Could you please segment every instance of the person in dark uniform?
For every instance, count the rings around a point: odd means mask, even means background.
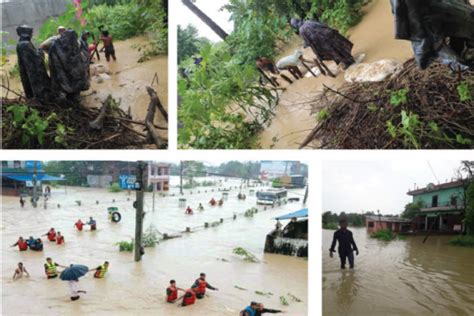
[[[354,269],[354,256],[353,252],[355,251],[357,255],[359,255],[359,251],[355,242],[351,231],[347,229],[347,220],[343,219],[339,221],[340,229],[335,232],[333,236],[332,244],[330,250],[330,257],[332,258],[335,251],[336,242],[338,245],[338,251],[341,265],[341,269],[345,269],[346,259],[348,259],[349,263],[350,269]]]

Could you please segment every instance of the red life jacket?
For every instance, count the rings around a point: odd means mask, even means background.
[[[82,231],[84,224],[85,223],[80,222],[76,222],[75,224],[76,228],[80,231]]]
[[[178,290],[174,287],[171,286],[167,288],[170,292],[170,293],[167,297],[167,302],[171,303],[175,301],[178,297]]]
[[[193,290],[187,289],[189,290],[186,290],[183,300],[183,306],[193,305],[195,303],[196,299],[196,295]]]
[[[17,244],[18,243],[19,250],[22,251],[27,250],[28,248],[27,242],[24,239],[23,241],[19,240],[18,240]]]
[[[47,235],[48,240],[51,241],[55,241],[56,239],[56,233],[57,232],[53,231],[50,230]]]
[[[61,234],[61,236],[58,236],[57,240],[56,240],[58,245],[60,245],[64,243],[64,238]]]
[[[207,285],[207,282],[201,279],[198,279],[198,286],[195,290],[197,295],[198,294],[205,294]]]

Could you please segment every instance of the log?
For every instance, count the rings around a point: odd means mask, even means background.
[[[163,109],[162,113],[167,121],[167,114],[160,102],[158,97],[155,91],[151,87],[147,87],[147,90],[151,98],[148,108],[146,117],[145,122],[146,128],[148,132],[148,136],[149,140],[156,144],[157,148],[163,148],[167,146],[167,141],[161,138],[157,132],[154,126],[154,120],[157,106],[160,110]],[[163,113],[163,110],[166,115],[166,117]]]
[[[159,110],[167,122],[168,122],[168,114],[166,110],[163,106],[156,92],[153,88],[150,87],[146,87],[148,94],[150,95],[151,101],[152,102],[154,103],[154,107],[158,107]]]

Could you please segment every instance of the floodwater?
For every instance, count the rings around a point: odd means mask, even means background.
[[[323,315],[330,315],[472,315],[474,308],[474,249],[452,246],[447,243],[453,236],[430,236],[424,245],[422,242],[425,236],[411,236],[403,240],[388,242],[371,239],[364,228],[351,228],[361,255],[355,257],[355,270],[340,270],[337,253],[331,260],[329,252],[333,231],[323,229]]]
[[[301,208],[301,202],[283,205],[263,212],[263,207],[259,206],[260,212],[252,218],[240,216],[235,220],[230,219],[234,213],[239,214],[256,205],[255,197],[246,188],[247,201],[239,201],[236,197],[241,180],[229,179],[221,188],[234,187],[222,207],[211,207],[206,204],[212,197],[220,198],[221,194],[215,187],[194,189],[192,196],[189,190],[185,190],[186,205],[179,205],[177,196],[156,196],[155,212],[152,211],[152,193],[146,193],[144,229],[153,223],[161,233],[182,234],[181,238],[164,241],[154,248],[147,248],[141,262],[135,264],[132,253],[119,252],[116,243],[122,240],[130,240],[134,235],[135,212],[131,204],[135,197],[126,192],[110,193],[104,189],[96,189],[72,187],[53,189],[48,209],[27,207],[21,210],[16,197],[3,197],[2,252],[3,315],[35,314],[76,315],[87,313],[103,314],[184,315],[236,315],[252,300],[260,301],[269,307],[287,310],[289,315],[307,316],[307,259],[263,253],[265,235],[275,227],[273,218]],[[80,279],[79,288],[88,292],[75,302],[70,301],[66,281],[45,279],[43,265],[47,256],[64,265],[72,263],[83,264],[93,268],[107,259],[111,264],[105,279],[98,280],[89,275]],[[220,290],[216,292],[209,291],[207,297],[196,304],[185,308],[172,304],[165,303],[165,290],[170,279],[176,279],[179,287],[189,288],[201,272],[206,272],[210,283]],[[38,253],[30,251],[22,252],[9,247],[19,237],[38,236],[45,233],[51,226],[65,234],[66,246],[59,246],[45,242],[45,251]],[[85,220],[92,215],[98,222],[98,230],[77,232],[72,226],[78,218]],[[263,263],[250,263],[231,253],[235,247],[243,247],[260,259]],[[15,266],[18,261],[23,262],[32,276],[15,282],[11,281]],[[122,215],[122,222],[115,224],[107,221],[107,206],[117,206]],[[279,296],[290,293],[304,301],[299,303],[289,300],[290,306],[281,306]],[[225,218],[223,225],[206,229],[196,227]],[[304,190],[293,190],[288,196],[303,197]],[[194,208],[195,215],[184,215],[187,204]],[[255,291],[272,292],[272,296],[267,297],[255,294]],[[181,233],[186,227],[197,228],[193,233]],[[201,212],[196,210],[199,202],[203,203],[205,210]],[[82,206],[77,206],[75,200],[82,200]],[[172,186],[171,193],[177,193],[178,189]],[[173,176],[172,184],[176,185],[178,181]],[[239,290],[235,285],[248,290]]]
[[[86,106],[93,107],[101,107],[103,102],[110,95],[120,102],[120,106],[124,111],[128,112],[129,108],[133,118],[139,121],[144,121],[146,116],[150,98],[146,90],[146,86],[150,86],[155,89],[165,109],[168,109],[168,56],[155,56],[142,63],[137,63],[141,56],[137,48],[146,43],[147,39],[144,35],[123,41],[118,41],[114,42],[116,52],[117,62],[111,61],[107,62],[104,54],[101,54],[101,61],[93,60],[97,64],[102,64],[109,68],[110,72],[110,79],[106,79],[101,84],[91,79],[91,88],[81,94],[84,98],[83,102]],[[10,78],[10,88],[16,92],[23,94],[22,88],[19,77]],[[159,126],[163,127],[167,127],[167,123],[157,110],[155,123]],[[9,63],[4,67],[7,72],[16,62],[16,54],[9,57]],[[158,130],[159,135],[166,139],[168,138],[167,130]],[[2,96],[6,96],[6,91],[2,89]],[[158,84],[154,78],[156,73],[158,80]],[[9,93],[10,98],[14,97],[13,93]]]
[[[280,102],[276,111],[276,115],[271,124],[260,136],[260,143],[263,148],[286,149],[297,149],[317,123],[315,113],[321,108],[316,104],[311,104],[311,100],[323,90],[323,84],[335,89],[344,84],[344,73],[340,72],[336,78],[321,76],[317,78],[313,77],[300,79],[290,85],[280,79],[286,89],[280,96]],[[373,0],[364,8],[365,14],[361,22],[349,31],[349,39],[354,43],[353,56],[365,54],[366,56],[363,62],[372,62],[382,59],[395,59],[403,62],[413,56],[410,43],[406,41],[394,40],[394,21],[391,11],[390,2],[386,0]],[[303,41],[297,37],[278,58],[292,54],[296,48],[302,47]],[[305,59],[312,60],[314,55],[310,47],[305,50]]]

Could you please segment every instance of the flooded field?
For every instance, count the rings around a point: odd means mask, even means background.
[[[287,89],[280,96],[280,103],[276,110],[276,115],[271,124],[260,136],[260,142],[263,148],[286,149],[297,149],[304,139],[315,126],[317,122],[315,112],[319,110],[312,107],[309,102],[323,90],[323,84],[335,89],[344,84],[344,73],[340,72],[336,78],[321,76],[317,78],[312,77],[300,79],[289,85],[285,82],[281,85]],[[395,59],[401,61],[405,61],[413,56],[411,46],[408,41],[394,40],[394,21],[391,11],[390,2],[385,0],[373,0],[364,8],[365,14],[361,22],[348,31],[348,37],[354,44],[353,55],[365,54],[366,56],[363,62],[372,62],[382,59]],[[292,55],[295,49],[303,45],[302,39],[295,37],[282,54],[275,59],[277,60],[283,56]],[[313,59],[314,53],[308,48],[304,50],[306,59]]]
[[[353,271],[339,269],[339,259],[336,253],[333,259],[328,256],[334,230],[323,230],[323,315],[472,315],[474,308],[474,249],[451,246],[447,243],[453,236],[432,236],[423,244],[424,236],[408,237],[404,240],[389,242],[385,242],[370,238],[364,228],[350,228],[361,254],[355,258],[355,267]]]
[[[178,196],[156,196],[155,212],[152,211],[152,193],[146,193],[144,229],[153,223],[161,233],[182,234],[181,238],[164,241],[154,248],[148,248],[141,262],[135,264],[132,253],[119,252],[116,243],[122,240],[129,240],[134,236],[135,212],[131,204],[136,195],[125,192],[111,193],[104,189],[99,189],[64,187],[53,189],[48,209],[41,207],[34,209],[29,205],[21,210],[16,197],[2,197],[3,218],[1,227],[3,242],[2,251],[3,315],[31,314],[76,315],[86,313],[123,315],[128,314],[160,315],[236,315],[252,300],[260,301],[269,307],[287,310],[289,315],[307,316],[307,261],[303,259],[263,253],[265,235],[275,227],[273,218],[301,208],[301,203],[288,204],[263,211],[263,206],[252,219],[239,215],[236,220],[227,219],[256,205],[255,196],[245,189],[247,200],[239,201],[236,197],[240,180],[223,181],[221,188],[233,188],[223,207],[210,207],[207,203],[212,197],[220,198],[221,194],[216,187],[198,188],[185,191],[186,204],[179,205]],[[105,279],[97,280],[90,274],[80,279],[79,288],[88,292],[75,302],[70,301],[67,283],[56,279],[46,281],[43,268],[44,260],[49,256],[61,264],[79,263],[94,268],[105,260],[110,261],[109,271]],[[209,283],[220,289],[216,292],[209,291],[206,299],[198,301],[195,305],[184,308],[165,303],[165,290],[170,279],[176,279],[178,287],[189,288],[200,272],[207,272]],[[8,247],[19,237],[38,236],[44,234],[51,226],[64,233],[66,246],[59,246],[45,242],[45,251],[38,253],[29,251],[20,253],[17,249]],[[78,218],[85,220],[92,215],[98,222],[98,229],[95,233],[88,230],[78,232],[72,226]],[[243,247],[261,259],[263,263],[250,263],[231,253],[234,247]],[[10,280],[15,266],[18,261],[23,262],[32,276],[14,282]],[[122,220],[119,224],[108,223],[106,209],[110,206],[117,206],[122,215]],[[216,227],[206,229],[200,228],[190,234],[182,233],[188,227],[204,226],[204,222],[213,222],[225,217],[224,223]],[[290,306],[281,306],[279,296],[290,293],[303,300],[300,304],[289,300]],[[302,198],[305,190],[294,190],[288,195]],[[188,204],[196,211],[193,216],[183,214]],[[258,295],[254,291],[272,292],[270,297]],[[202,202],[206,209],[201,212],[197,211],[197,204]],[[178,188],[172,186],[170,194],[177,194]],[[176,185],[178,179],[172,178],[172,185]],[[82,202],[82,207],[75,204],[78,199]],[[239,290],[235,286],[247,289]]]

